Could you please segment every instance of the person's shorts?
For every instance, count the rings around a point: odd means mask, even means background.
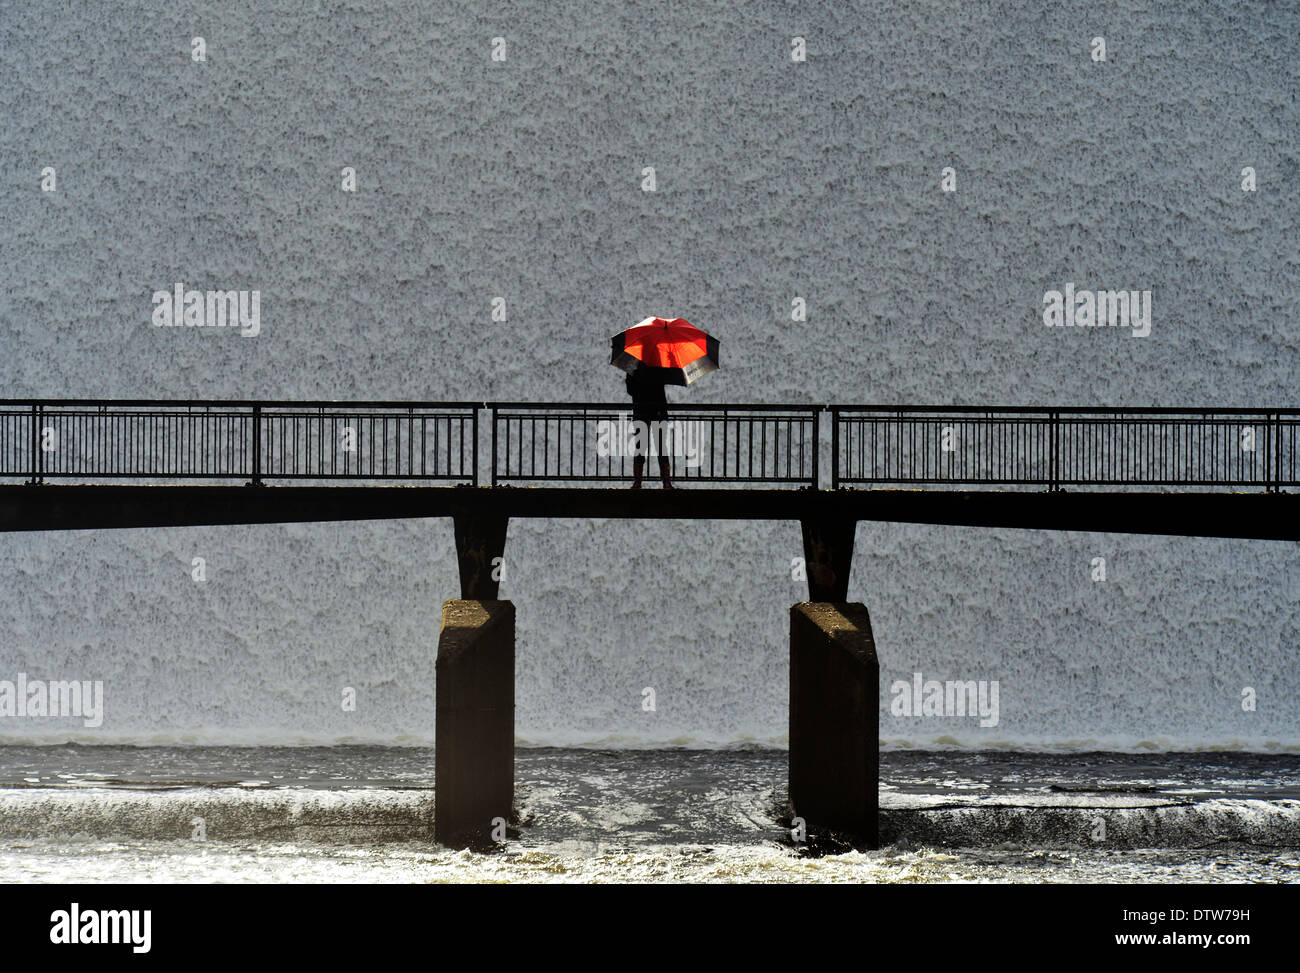
[[[640,404],[634,403],[632,413],[633,421],[639,421],[648,424],[657,421],[662,423],[668,421],[668,414],[666,408],[660,403],[646,403]]]

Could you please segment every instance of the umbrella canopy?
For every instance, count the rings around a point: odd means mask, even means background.
[[[658,317],[649,317],[611,338],[612,349],[611,364],[621,368],[631,375],[653,376],[664,384],[685,386],[719,367],[719,341],[682,318],[667,319]]]

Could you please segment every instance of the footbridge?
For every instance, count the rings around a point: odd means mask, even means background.
[[[1298,409],[987,407],[844,404],[671,404],[653,423],[636,422],[628,403],[409,402],[0,399],[0,531],[130,528],[413,518],[452,519],[462,598],[446,603],[438,660],[436,830],[442,841],[484,836],[509,816],[512,790],[514,607],[499,597],[494,565],[504,556],[509,520],[522,518],[727,519],[799,521],[802,531],[810,601],[791,610],[791,803],[806,821],[875,842],[875,738],[878,668],[866,609],[847,600],[856,523],[866,521],[1300,541]],[[641,465],[646,481],[630,490]]]

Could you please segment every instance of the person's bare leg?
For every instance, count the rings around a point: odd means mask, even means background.
[[[641,489],[642,477],[645,464],[645,456],[638,455],[634,457],[633,466],[634,477],[631,489]]]
[[[659,467],[664,489],[674,489],[670,479],[671,469],[671,458],[662,454],[659,458]]]

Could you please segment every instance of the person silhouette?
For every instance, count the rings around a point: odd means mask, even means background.
[[[654,445],[664,489],[674,489],[671,480],[671,459],[663,452],[662,424],[667,422],[666,396],[664,382],[646,368],[638,368],[626,377],[626,388],[633,401],[633,421],[646,423],[647,436],[642,449],[633,459],[633,469],[634,477],[631,489],[640,489],[645,465],[645,453]]]

